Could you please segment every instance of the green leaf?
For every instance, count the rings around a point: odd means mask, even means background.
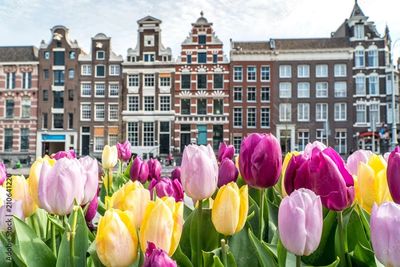
[[[86,253],[89,247],[88,240],[88,230],[83,212],[81,207],[77,208],[79,209],[73,211],[69,217],[69,224],[72,230],[74,220],[74,216],[77,216],[76,220],[76,224],[75,235],[73,242],[74,248],[74,266],[86,266],[87,261],[86,257]],[[71,233],[65,231],[62,237],[58,255],[57,263],[57,267],[66,267],[73,266],[70,255],[70,241],[71,243],[70,237]]]
[[[12,265],[13,256],[12,249],[12,244],[6,237],[6,233],[0,231],[0,266],[9,267],[13,266]],[[10,246],[11,244],[11,248]]]
[[[56,259],[49,247],[41,240],[27,224],[18,218],[14,217],[13,221],[16,233],[16,245],[19,249],[20,255],[24,263],[29,267],[53,267],[56,263]]]
[[[276,259],[274,255],[269,248],[256,238],[254,234],[249,229],[249,235],[251,243],[257,254],[257,256],[260,266],[278,266]]]
[[[339,266],[340,260],[338,256],[335,261],[328,265],[320,266],[313,266],[316,267],[335,267]]]
[[[374,252],[370,249],[364,246],[360,243],[358,243],[355,247],[353,255],[352,254],[351,259],[352,261],[354,266],[363,266],[368,267],[366,266],[376,267],[375,258]]]
[[[231,252],[235,259],[236,263],[238,267],[257,266],[258,262],[256,252],[252,247],[251,241],[250,241],[248,233],[248,228],[245,227],[244,229],[232,236],[229,240],[228,244]]]
[[[360,243],[363,246],[371,250],[372,250],[372,248],[364,228],[362,220],[360,217],[359,213],[355,212],[352,212],[347,227],[347,232],[352,234],[348,234],[347,239],[348,245],[348,249],[350,252],[354,250],[356,246]]]
[[[173,259],[176,261],[178,266],[185,267],[193,267],[193,265],[188,257],[183,253],[181,248],[180,245],[179,245],[177,249],[173,255],[172,258]]]
[[[278,263],[279,267],[285,267],[286,265],[287,250],[286,249],[283,245],[280,239],[278,241],[277,249]]]
[[[185,254],[190,260],[191,256],[191,245],[190,236],[191,238],[190,232],[190,228],[193,216],[194,216],[194,212],[193,212],[185,219],[183,228],[180,242],[180,246],[182,250],[183,254]]]

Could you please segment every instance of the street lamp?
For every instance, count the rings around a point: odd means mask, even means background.
[[[396,39],[393,44],[392,46],[391,53],[391,60],[390,64],[391,70],[391,79],[392,99],[392,140],[391,147],[392,145],[392,150],[396,147],[397,143],[397,126],[395,105],[396,103],[395,99],[396,95],[395,88],[395,80],[394,78],[395,66],[393,62],[394,60],[394,49],[396,44],[400,39]]]

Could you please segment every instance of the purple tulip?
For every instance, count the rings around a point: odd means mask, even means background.
[[[60,158],[65,158],[72,159],[76,158],[76,155],[73,149],[68,150],[70,151],[60,151],[54,154],[52,157],[53,158],[57,160],[62,159]]]
[[[2,185],[7,178],[6,166],[5,165],[3,162],[0,162],[0,186]]]
[[[117,143],[116,145],[118,153],[118,157],[121,161],[125,161],[126,162],[130,160],[131,156],[131,145],[129,141],[127,140],[123,143]]]
[[[282,167],[282,156],[280,144],[276,138],[271,134],[251,134],[243,140],[240,151],[239,162],[240,173],[247,184],[255,188],[267,188],[276,184],[280,175]]]
[[[86,212],[85,217],[86,222],[90,223],[93,219],[95,216],[97,212],[98,204],[98,198],[97,193],[89,203],[89,205]]]
[[[39,206],[51,214],[62,215],[66,215],[70,213],[74,205],[74,200],[76,200],[78,204],[81,204],[84,197],[85,179],[82,179],[83,174],[82,167],[77,159],[62,158],[57,161],[52,168],[49,163],[45,161],[41,169],[38,190],[39,202]]]
[[[400,148],[398,145],[390,154],[388,159],[387,174],[387,179],[388,185],[393,201],[399,204],[400,202],[400,167]]]
[[[356,151],[349,156],[347,160],[347,164],[346,165],[349,171],[352,175],[357,175],[358,167],[360,162],[362,162],[366,164],[368,163],[369,159],[373,154],[371,151],[361,149]]]
[[[327,148],[326,145],[321,142],[317,141],[312,142],[314,143],[308,143],[305,148],[304,150],[304,154],[308,157],[310,157],[314,148],[316,148],[320,151],[322,151]]]
[[[176,179],[180,181],[181,183],[181,171],[180,167],[176,167],[171,173],[171,179],[175,180]]]
[[[162,168],[161,163],[156,159],[151,159],[146,163],[148,164],[149,172],[149,179],[155,179],[159,180],[161,176],[161,172]]]
[[[150,242],[148,242],[148,244],[145,255],[145,259],[143,264],[142,267],[176,267],[177,265],[175,261],[171,259],[165,251],[156,247],[154,243]]]
[[[84,205],[86,204],[93,199],[97,192],[99,179],[98,178],[98,173],[99,173],[97,160],[87,156],[84,157],[79,159],[79,161],[82,167],[82,179],[86,180],[84,190],[85,190],[84,199],[83,199],[81,204]]]
[[[145,183],[147,180],[149,176],[149,168],[147,163],[143,161],[140,157],[136,157],[132,163],[130,171],[130,177],[132,181],[138,180],[142,183]]]
[[[235,149],[233,145],[228,145],[224,142],[221,142],[219,146],[218,155],[218,161],[221,162],[222,162],[224,158],[232,159],[235,153]]]
[[[322,203],[324,206],[331,210],[340,211],[348,207],[353,203],[354,197],[354,182],[353,178],[347,169],[343,160],[336,151],[331,148],[328,148],[322,151],[317,147],[313,149],[310,159],[309,158],[299,156],[293,157],[289,163],[285,176],[285,188],[287,193],[290,194],[293,190],[301,188],[307,188],[313,191],[321,197]]]
[[[303,255],[307,256],[314,252],[319,245],[321,239],[323,224],[322,206],[320,197],[310,190],[302,188],[294,191],[283,199],[280,205],[278,213],[278,226],[280,238],[286,249],[296,255],[303,256]]]
[[[385,266],[400,266],[400,230],[399,226],[400,220],[400,207],[398,204],[391,202],[386,202],[378,207],[375,203],[373,207],[370,220],[371,238],[372,245],[376,258]]]
[[[213,150],[210,145],[205,146],[201,145],[189,145],[185,147],[182,158],[181,169],[181,181],[186,194],[194,200],[194,201],[201,200],[211,197],[217,188],[218,174],[218,164]]]
[[[152,179],[149,188],[152,197],[153,195],[154,189],[156,193],[159,198],[166,196],[174,197],[176,202],[181,201],[183,201],[184,195],[182,186],[179,180],[176,179],[174,180],[169,179],[164,177],[159,180],[156,179]]]
[[[218,187],[220,187],[230,182],[236,182],[238,175],[238,171],[236,167],[234,162],[230,159],[228,158],[224,158],[221,163],[219,167],[218,183]]]

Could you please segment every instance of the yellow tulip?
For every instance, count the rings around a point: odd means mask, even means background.
[[[357,176],[355,180],[355,189],[356,199],[360,206],[364,209],[370,214],[374,203],[379,204],[386,201],[391,201],[391,198],[387,182],[386,173],[387,164],[383,157],[379,155],[372,155],[367,164],[360,162],[358,167]]]
[[[124,211],[130,211],[133,216],[136,228],[139,228],[143,219],[144,213],[147,206],[150,201],[150,194],[149,190],[145,189],[142,184],[138,181],[133,182],[129,180],[126,184],[113,194],[111,201],[111,207]]]
[[[285,173],[288,165],[290,161],[293,156],[296,156],[300,154],[298,151],[292,151],[287,153],[284,159],[284,161],[282,165],[281,180],[281,187],[282,195],[283,197],[287,196],[287,191],[286,193],[284,182]]]
[[[118,160],[118,153],[117,148],[116,146],[112,146],[106,145],[103,150],[102,155],[102,165],[104,169],[112,169],[117,164]]]
[[[49,157],[49,156],[45,155],[43,158],[39,158],[35,160],[30,169],[29,176],[29,182],[28,184],[30,193],[36,205],[39,205],[38,193],[38,189],[40,174],[43,164],[46,160],[53,167],[56,161],[56,160]]]
[[[28,188],[29,179],[26,180],[24,176],[17,176],[15,175],[11,177],[12,181],[12,189],[11,193],[12,199],[16,200],[20,200],[22,203],[23,213],[26,218],[30,216],[37,210],[37,206],[32,197],[30,193],[29,186]]]
[[[132,214],[128,211],[122,211],[114,209],[110,209],[105,212],[104,216],[100,218],[96,238],[95,240],[97,253],[100,260],[105,266],[110,266],[114,267],[121,266],[129,266],[136,260],[137,256],[138,240],[136,230],[133,226],[134,223]]]
[[[213,223],[215,227],[218,232],[227,236],[232,235],[240,231],[243,227],[245,223],[247,218],[248,208],[248,187],[246,184],[239,189],[236,183],[230,182],[220,188],[214,201],[212,209],[211,218]]]
[[[163,199],[158,198],[154,201],[150,201],[146,209],[140,230],[139,237],[142,251],[146,251],[147,246],[147,242],[153,242],[157,247],[162,249],[167,252],[169,256],[172,256],[178,246],[182,232],[183,224],[183,202],[175,202],[175,199],[171,197],[164,197]]]

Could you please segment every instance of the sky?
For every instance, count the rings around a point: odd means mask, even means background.
[[[231,38],[235,41],[269,40],[271,38],[294,38],[329,37],[331,32],[336,30],[350,14],[354,5],[354,0],[173,0],[64,0],[60,1],[48,0],[0,0],[0,46],[23,45],[34,45],[39,47],[41,40],[49,41],[51,37],[50,30],[54,25],[64,25],[70,29],[70,38],[78,41],[79,45],[88,53],[91,38],[101,31],[112,38],[113,51],[125,58],[127,49],[136,46],[138,20],[148,15],[155,17],[162,20],[162,41],[165,47],[171,47],[175,59],[180,51],[180,45],[188,35],[192,23],[196,21],[202,11],[209,22],[213,22],[215,34],[224,42],[225,53],[229,53],[230,46],[229,42]],[[359,4],[365,15],[369,16],[370,20],[375,21],[379,33],[383,35],[386,23],[391,31],[392,40],[400,39],[400,0],[358,0]],[[400,54],[400,40],[395,47],[396,54]]]

